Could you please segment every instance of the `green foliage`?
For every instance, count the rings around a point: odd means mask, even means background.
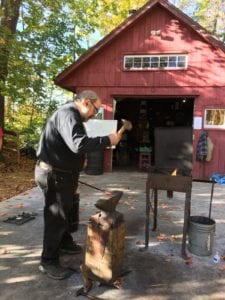
[[[102,35],[108,34],[111,31],[117,26],[123,22],[129,15],[131,10],[137,10],[149,1],[145,0],[125,0],[121,1],[109,0],[102,0],[104,1],[99,1],[98,0],[99,4],[97,8],[98,12],[94,17],[96,20],[97,25],[98,23],[98,28]]]
[[[225,42],[225,0],[196,0],[192,1],[186,0],[179,0],[177,4],[180,9],[184,11],[189,15],[202,26],[206,29],[217,38],[224,42]]]
[[[212,1],[208,0],[203,0],[205,1],[197,1],[197,6],[195,14],[194,12],[194,16],[198,21],[198,22],[210,32],[218,38],[225,42],[225,0],[216,0]]]
[[[84,46],[86,37],[93,32],[93,22],[87,22],[88,17],[86,1],[63,1],[55,0],[54,2],[41,0],[35,2],[27,0],[23,2],[21,9],[21,15],[17,29],[16,38],[12,43],[8,66],[8,77],[3,88],[5,96],[7,96],[6,107],[6,116],[5,121],[6,127],[19,131],[23,137],[24,136],[23,140],[36,138],[35,134],[40,132],[47,117],[55,108],[57,104],[68,98],[68,93],[64,93],[61,100],[58,100],[59,89],[53,85],[53,78],[68,65],[72,63],[75,57],[80,56],[87,48]],[[92,9],[88,10],[93,14]]]
[[[80,56],[92,45],[97,33],[102,36],[107,34],[126,19],[129,15],[130,10],[138,9],[148,1],[146,0],[53,0],[23,0],[20,9],[20,16],[15,39],[10,38],[11,32],[0,26],[0,32],[4,32],[5,36],[10,43],[10,51],[5,47],[3,52],[0,47],[0,57],[3,60],[8,59],[8,74],[6,82],[0,81],[0,91],[7,97],[6,106],[6,127],[20,132],[23,143],[29,140],[37,141],[46,119],[57,106],[72,97],[71,93],[61,90],[54,85],[53,78]],[[170,1],[175,4],[217,36],[224,40],[225,36],[224,30],[225,26],[225,0],[198,0],[190,1],[184,0]],[[0,34],[0,46],[5,41]]]

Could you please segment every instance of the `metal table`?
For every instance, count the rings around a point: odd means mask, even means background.
[[[154,194],[154,199],[153,216],[154,214],[153,230],[155,230],[157,226],[157,217],[158,195],[158,190],[176,191],[185,193],[184,217],[183,232],[182,245],[181,254],[183,258],[187,258],[186,249],[186,239],[190,214],[191,198],[192,180],[192,176],[175,176],[160,174],[152,173],[148,173],[148,176],[146,184],[146,214],[145,237],[145,248],[148,248],[149,240],[149,225],[151,200],[150,197],[150,190],[153,190]]]

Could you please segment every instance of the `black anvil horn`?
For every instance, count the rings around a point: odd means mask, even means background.
[[[112,196],[108,198],[99,199],[95,204],[95,205],[99,210],[107,212],[114,212],[118,203],[121,198],[123,194],[123,192],[121,191],[113,191],[111,192]]]

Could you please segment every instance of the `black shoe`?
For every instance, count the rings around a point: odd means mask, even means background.
[[[82,253],[82,249],[83,251],[82,247],[74,242],[68,245],[63,246],[60,250],[60,252],[68,254],[78,254]]]
[[[75,272],[70,269],[60,266],[60,265],[58,262],[53,264],[45,264],[41,263],[39,266],[39,270],[43,273],[47,275],[48,277],[57,280],[61,280],[69,277]]]

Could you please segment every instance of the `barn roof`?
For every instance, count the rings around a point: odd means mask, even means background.
[[[58,85],[64,88],[69,89],[68,87],[64,87],[63,83],[68,75],[69,77],[72,71],[73,73],[79,66],[85,62],[101,49],[104,47],[123,31],[128,28],[132,24],[138,20],[145,14],[149,12],[154,6],[159,5],[163,7],[171,13],[178,19],[185,23],[190,27],[197,33],[207,42],[216,48],[220,48],[221,50],[225,52],[225,45],[220,41],[214,38],[210,33],[191,18],[184,13],[166,0],[151,0],[129,17],[126,20],[113,30],[105,37],[92,47],[86,52],[76,61],[69,66],[54,79],[54,82]]]

